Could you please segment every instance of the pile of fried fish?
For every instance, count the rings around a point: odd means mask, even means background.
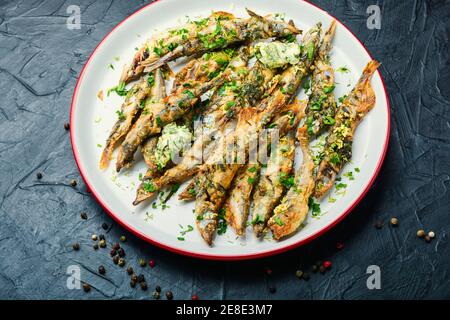
[[[223,223],[231,226],[238,235],[243,235],[250,223],[256,236],[261,237],[270,231],[274,239],[279,240],[295,233],[306,219],[309,209],[310,198],[320,199],[330,190],[343,167],[351,158],[353,134],[359,123],[375,104],[375,95],[369,80],[380,64],[376,61],[369,62],[354,87],[337,106],[334,94],[334,71],[329,61],[336,24],[334,20],[324,33],[319,22],[298,39],[301,32],[292,21],[286,22],[273,16],[261,16],[247,9],[249,18],[237,18],[227,12],[214,12],[208,17],[165,32],[148,40],[135,54],[131,63],[125,67],[116,91],[125,96],[118,118],[108,138],[100,160],[100,168],[105,169],[108,165],[117,146],[116,171],[132,166],[136,150],[140,150],[149,168],[138,187],[134,205],[153,198],[162,189],[192,179],[178,197],[183,201],[196,200],[194,219],[201,236],[211,246],[215,235],[223,230]],[[161,166],[155,159],[155,151],[164,128],[172,123],[192,129],[195,119],[201,119],[205,127],[182,152],[178,159]],[[257,59],[250,67],[249,61],[255,54],[255,43],[265,39],[286,43],[296,43],[300,49],[297,61],[281,66],[271,67]],[[269,145],[267,161],[250,161],[253,143],[268,129],[277,129],[278,143]],[[244,151],[233,155],[235,161],[225,161],[223,152],[218,152],[225,139],[236,138]],[[309,143],[323,133],[328,133],[320,161],[314,163]],[[308,78],[310,84],[307,100],[298,101],[296,97],[299,89]],[[181,58],[188,62],[174,76],[167,63]],[[295,145],[299,145],[303,158],[301,165],[294,169]],[[171,75],[175,78],[170,92],[166,93],[166,81]],[[235,125],[230,133],[224,134],[225,128],[231,124]],[[253,215],[249,220],[250,208]]]

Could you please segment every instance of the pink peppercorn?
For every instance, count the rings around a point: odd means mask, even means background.
[[[155,265],[155,262],[152,258],[149,262],[149,265],[152,269]]]
[[[331,261],[327,261],[329,260],[323,262],[323,266],[328,269],[329,268],[330,268],[332,264]]]

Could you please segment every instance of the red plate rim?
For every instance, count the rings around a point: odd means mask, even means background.
[[[80,173],[88,188],[96,200],[107,213],[122,226],[130,232],[144,240],[159,247],[175,253],[200,259],[229,261],[253,259],[266,257],[282,253],[303,245],[319,237],[334,227],[347,216],[364,197],[374,182],[382,166],[388,148],[390,133],[390,105],[383,79],[378,69],[377,71],[382,83],[384,94],[386,98],[387,112],[388,117],[387,130],[383,151],[379,159],[373,175],[358,198],[338,217],[334,221],[324,228],[306,238],[288,246],[259,253],[228,256],[224,256],[215,254],[204,254],[180,249],[161,243],[136,229],[119,218],[101,199],[92,185],[87,178],[84,170],[79,160],[78,150],[74,142],[73,127],[73,123],[75,107],[74,107],[80,83],[86,68],[90,62],[96,51],[105,40],[124,22],[156,2],[161,0],[157,0],[144,6],[123,20],[112,29],[98,44],[83,67],[75,87],[71,102],[70,119],[70,130],[72,149],[75,160]],[[373,59],[367,49],[356,36],[354,33],[335,17],[319,7],[305,0],[305,3],[314,7],[335,20],[351,34],[363,48],[369,57]]]

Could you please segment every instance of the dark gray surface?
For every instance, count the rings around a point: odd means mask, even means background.
[[[60,1],[56,0],[14,1],[1,0],[0,5],[0,243],[0,299],[77,299],[81,298],[148,299],[152,293],[130,288],[128,275],[112,263],[107,250],[93,251],[89,235],[102,232],[101,224],[106,221],[112,228],[106,233],[110,244],[123,234],[129,239],[125,246],[128,260],[136,266],[138,257],[153,258],[157,264],[155,268],[145,270],[151,290],[157,283],[165,290],[171,289],[176,299],[189,298],[195,292],[203,299],[259,298],[264,299],[337,299],[390,298],[401,299],[450,298],[449,249],[450,215],[450,85],[450,1],[379,1],[382,11],[382,30],[369,30],[366,26],[366,7],[376,1],[313,1],[346,24],[367,47],[374,57],[382,62],[381,70],[390,97],[392,127],[390,144],[385,162],[376,183],[358,207],[332,231],[306,246],[276,257],[246,262],[208,262],[179,256],[149,245],[126,232],[109,218],[87,191],[81,179],[71,152],[70,136],[62,126],[69,118],[70,101],[76,81],[82,67],[98,42],[121,20],[144,5],[145,1]],[[309,282],[297,280],[294,273],[299,266],[307,270],[312,262],[319,259],[330,259],[333,263],[333,269],[324,275],[314,274]],[[82,279],[96,287],[91,293],[66,288],[66,268],[73,263],[82,267]],[[67,30],[66,25],[66,8],[72,4],[80,5],[82,13],[82,30]],[[382,290],[368,290],[366,286],[366,267],[373,264],[380,265]],[[436,231],[436,238],[430,245],[416,238],[415,233],[420,228]],[[387,222],[392,215],[399,218],[400,226],[394,230]],[[100,263],[107,267],[106,279],[95,274]],[[81,250],[74,253],[70,245],[75,241],[80,241]],[[379,219],[386,223],[381,230],[374,229],[374,222]],[[344,250],[336,251],[335,245],[339,240],[345,244]],[[80,211],[87,211],[88,221],[80,220]],[[69,184],[70,179],[77,179],[79,185],[73,189]],[[266,266],[274,270],[270,277],[263,272]],[[36,180],[37,171],[43,172],[43,180]],[[268,293],[271,286],[278,288],[275,294]]]

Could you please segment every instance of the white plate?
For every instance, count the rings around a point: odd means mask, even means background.
[[[352,182],[343,176],[343,180],[348,186],[344,195],[334,195],[335,202],[331,203],[326,199],[321,203],[322,215],[318,218],[308,217],[306,225],[293,236],[279,242],[269,240],[259,241],[249,231],[246,239],[237,239],[230,227],[225,235],[217,236],[213,247],[208,247],[195,230],[186,234],[183,241],[178,240],[182,226],[194,225],[193,203],[180,203],[174,195],[167,204],[171,207],[164,210],[152,208],[151,203],[133,207],[132,202],[138,182],[138,173],[145,173],[145,165],[141,159],[128,172],[115,175],[113,167],[114,161],[106,171],[99,170],[98,165],[101,149],[97,144],[103,144],[117,116],[115,112],[120,107],[121,99],[113,94],[102,102],[97,97],[98,91],[107,89],[117,84],[123,64],[129,62],[137,47],[155,31],[179,25],[186,17],[207,16],[213,10],[229,11],[240,17],[247,16],[245,10],[246,6],[259,14],[285,13],[287,19],[293,19],[297,27],[305,31],[320,20],[326,29],[333,18],[325,12],[309,3],[297,0],[285,0],[269,1],[253,0],[237,1],[233,4],[228,0],[209,1],[205,0],[163,0],[144,7],[123,21],[106,36],[94,51],[82,71],[75,89],[71,109],[71,135],[74,155],[83,178],[95,197],[108,213],[131,232],[152,243],[178,253],[208,259],[238,260],[265,256],[281,252],[308,242],[331,228],[345,216],[362,198],[374,180],[381,166],[388,143],[389,131],[389,109],[388,100],[380,74],[375,72],[372,82],[377,98],[375,107],[359,126],[355,134],[352,163],[345,168],[344,172],[353,171],[355,178]],[[336,73],[336,96],[340,97],[349,91],[371,57],[359,40],[342,24],[338,23],[332,54],[333,67],[347,66],[351,70],[350,74]],[[354,172],[356,167],[361,169],[359,173]],[[114,71],[109,65],[115,66]]]

